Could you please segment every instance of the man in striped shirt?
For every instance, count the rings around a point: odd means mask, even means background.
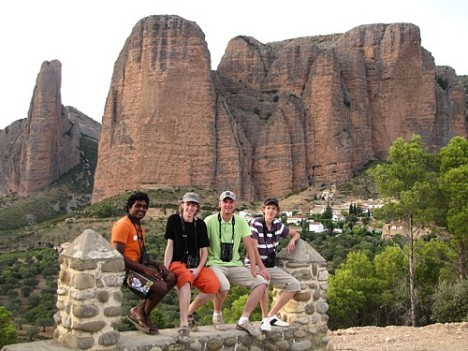
[[[298,232],[285,226],[280,220],[275,217],[280,213],[279,201],[275,198],[269,198],[264,201],[262,209],[263,217],[255,218],[250,222],[252,237],[253,241],[256,245],[256,260],[257,265],[260,270],[266,268],[270,276],[270,284],[276,288],[283,289],[282,294],[277,298],[275,303],[270,310],[268,309],[269,301],[269,289],[266,290],[260,302],[263,317],[261,325],[261,329],[265,331],[270,331],[272,326],[286,327],[290,324],[282,320],[277,316],[277,312],[293,297],[296,292],[300,291],[300,284],[298,280],[288,273],[275,265],[277,249],[281,238],[289,237],[289,242],[287,246],[288,252],[294,250],[296,242],[300,237]],[[246,265],[251,264],[246,257]]]

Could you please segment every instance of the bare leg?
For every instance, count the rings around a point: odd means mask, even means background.
[[[178,295],[179,299],[180,321],[180,326],[188,326],[188,311],[190,302],[191,288],[189,281],[180,288],[179,289]]]
[[[264,294],[267,287],[266,283],[260,285],[256,286],[250,293],[247,300],[245,308],[242,314],[242,317],[246,317],[248,318],[255,308],[261,299]],[[227,297],[227,292],[226,295]]]
[[[214,298],[213,302],[214,312],[219,313],[221,313],[223,305],[227,297],[229,290],[224,290],[215,295]]]
[[[265,289],[265,291],[260,301],[260,303],[262,314],[262,318],[264,318],[268,317],[269,307],[269,289]]]
[[[212,294],[208,294],[202,293],[200,292],[196,297],[192,303],[190,305],[188,310],[188,314],[191,315],[200,307],[210,301],[213,297],[213,295]]]
[[[144,310],[146,319],[146,323],[151,327],[155,327],[154,326],[151,320],[151,313],[154,308],[159,304],[162,299],[174,286],[176,284],[177,278],[174,273],[170,272],[167,276],[165,281],[158,281],[154,283],[151,287],[149,294],[148,294]]]
[[[295,294],[295,292],[291,292],[283,291],[283,292],[278,298],[275,303],[270,312],[268,315],[270,317],[277,314],[277,313]]]
[[[132,308],[131,308],[130,312],[133,317],[136,321],[141,321],[139,320],[145,321],[145,308],[146,300],[144,300],[136,306]]]

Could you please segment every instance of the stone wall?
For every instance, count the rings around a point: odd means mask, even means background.
[[[121,291],[125,267],[123,257],[110,244],[107,240],[93,230],[87,229],[59,255],[60,270],[57,293],[57,312],[54,317],[56,324],[54,332],[54,339],[66,346],[80,350],[117,350],[117,345],[119,338],[119,333],[114,327],[120,323],[121,315],[121,304],[123,295]]]
[[[281,318],[290,322],[290,327],[286,328],[273,327],[271,332],[265,332],[258,337],[252,337],[243,331],[237,330],[235,325],[228,325],[228,330],[220,332],[211,326],[202,326],[198,332],[193,332],[190,342],[183,343],[177,339],[177,329],[168,329],[160,330],[160,335],[152,336],[136,331],[120,333],[115,329],[120,324],[122,312],[121,305],[123,295],[121,290],[124,274],[124,262],[122,257],[100,234],[88,229],[81,234],[71,245],[60,254],[60,273],[58,282],[56,324],[54,340],[40,341],[27,344],[36,351],[63,351],[68,349],[98,351],[183,351],[214,350],[258,351],[263,350],[326,351],[328,343],[327,313],[328,307],[326,297],[328,273],[326,269],[326,262],[306,241],[298,240],[295,251],[288,253],[284,250],[278,254],[278,265],[296,277],[301,283],[301,291],[297,293],[280,312]],[[25,349],[25,344],[6,345],[1,351],[19,351]],[[282,292],[274,288],[273,293],[275,298]],[[259,320],[253,323],[259,326]]]

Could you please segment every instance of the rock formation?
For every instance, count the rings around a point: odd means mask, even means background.
[[[44,62],[37,77],[36,84],[30,106],[27,119],[17,121],[0,131],[0,148],[1,152],[0,169],[0,196],[15,193],[21,196],[27,196],[45,189],[80,162],[80,139],[84,133],[97,140],[99,136],[99,124],[75,109],[63,107],[61,101],[61,63],[56,60],[48,62]]]
[[[210,59],[203,33],[197,24],[176,16],[150,16],[139,21],[128,38],[116,62],[104,113],[93,197],[94,202],[128,189],[167,186],[198,186],[219,190],[230,189],[236,191],[243,200],[252,200],[272,195],[281,196],[317,182],[339,182],[347,180],[371,160],[384,158],[388,148],[398,136],[407,138],[416,132],[433,151],[443,146],[455,135],[467,136],[465,93],[453,69],[435,66],[433,56],[420,45],[420,32],[417,26],[405,23],[365,25],[355,28],[344,34],[301,38],[266,44],[249,37],[236,37],[230,41],[216,72],[210,72]]]

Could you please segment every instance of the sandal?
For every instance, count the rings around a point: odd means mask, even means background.
[[[190,331],[188,326],[182,326],[178,331],[178,340],[182,342],[188,342],[190,339]]]
[[[158,335],[159,333],[159,329],[153,324],[151,320],[147,323],[147,324],[149,328],[148,334],[151,335]]]
[[[145,333],[149,333],[150,329],[148,325],[141,319],[136,319],[130,314],[127,315],[127,320],[131,322],[137,329]]]

